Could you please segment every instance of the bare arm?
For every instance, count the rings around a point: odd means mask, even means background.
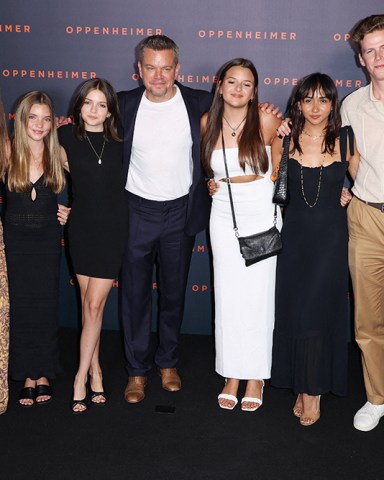
[[[348,145],[347,154],[347,160],[349,163],[348,170],[351,176],[353,181],[355,180],[358,167],[360,161],[360,157],[359,153],[357,149],[356,141],[354,138],[354,153],[355,154],[351,155],[349,146]],[[344,207],[351,201],[352,195],[348,188],[343,187],[340,200],[340,204]]]
[[[65,225],[67,222],[71,210],[72,209],[61,204],[58,204],[58,206],[57,217],[60,224],[61,225]],[[64,169],[68,172],[69,172],[69,168],[67,156],[65,149],[61,146],[60,145],[61,161]]]
[[[272,144],[272,150],[271,148],[272,158],[272,170],[273,172],[272,177],[276,174],[277,177],[277,172],[283,152],[283,139],[277,137],[276,136]],[[274,178],[271,179],[275,180]]]
[[[206,131],[208,119],[208,113],[204,113],[200,120],[200,132],[201,138],[203,137]]]
[[[68,172],[70,172],[69,167],[67,155],[65,150],[61,145],[60,149],[61,157],[61,162],[64,169]]]
[[[211,178],[207,181],[207,185],[208,191],[210,196],[213,196],[216,192],[219,187],[219,184],[214,181],[215,180]],[[208,119],[208,113],[206,113],[201,117],[200,124],[200,131],[201,137],[203,137],[206,131]]]
[[[279,118],[273,114],[265,112],[260,109],[259,114],[261,130],[265,146],[271,145],[277,134],[277,129],[281,122]]]

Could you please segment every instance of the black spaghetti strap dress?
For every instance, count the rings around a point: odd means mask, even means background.
[[[286,209],[282,231],[283,251],[280,255],[277,262],[275,329],[274,328],[271,384],[277,387],[290,388],[296,393],[306,393],[314,396],[330,392],[340,395],[345,395],[347,390],[348,336],[349,327],[348,318],[348,237],[346,211],[340,204],[340,197],[348,164],[345,160],[345,147],[341,153],[341,161],[336,161],[323,169],[318,201],[312,209],[307,205],[302,195],[301,167],[296,159],[289,159],[288,179],[289,203]],[[308,203],[313,204],[318,191],[320,168],[310,168],[302,167],[302,171],[305,193]],[[345,137],[345,129],[341,136]]]

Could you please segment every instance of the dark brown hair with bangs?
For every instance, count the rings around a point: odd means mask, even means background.
[[[292,126],[292,137],[294,148],[302,155],[302,150],[299,142],[299,138],[303,130],[305,119],[299,107],[300,102],[304,100],[306,97],[311,96],[317,91],[323,93],[325,97],[331,101],[332,109],[328,118],[328,123],[324,133],[325,133],[323,145],[323,153],[327,152],[331,154],[334,152],[336,139],[339,135],[341,126],[340,105],[337,89],[333,80],[328,75],[317,72],[309,75],[301,79],[293,91],[290,97],[286,114],[287,117],[291,118]]]

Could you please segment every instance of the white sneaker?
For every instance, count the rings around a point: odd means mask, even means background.
[[[354,417],[354,426],[357,430],[364,431],[369,431],[375,428],[378,424],[380,420],[384,415],[384,405],[375,405],[369,402],[365,402],[367,403],[359,410],[357,412]]]

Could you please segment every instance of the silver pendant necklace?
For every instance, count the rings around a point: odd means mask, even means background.
[[[106,142],[106,139],[104,135],[104,139],[101,151],[99,156],[99,154],[96,151],[87,134],[86,135],[86,139],[88,140],[89,144],[91,147],[93,151],[98,159],[98,164],[101,165],[102,163],[102,157],[103,155]]]
[[[232,127],[224,115],[223,116],[223,117],[225,121],[229,127],[232,131],[231,136],[234,137],[236,136],[236,133],[237,131],[243,123],[245,121],[246,117],[245,116],[236,128]]]

